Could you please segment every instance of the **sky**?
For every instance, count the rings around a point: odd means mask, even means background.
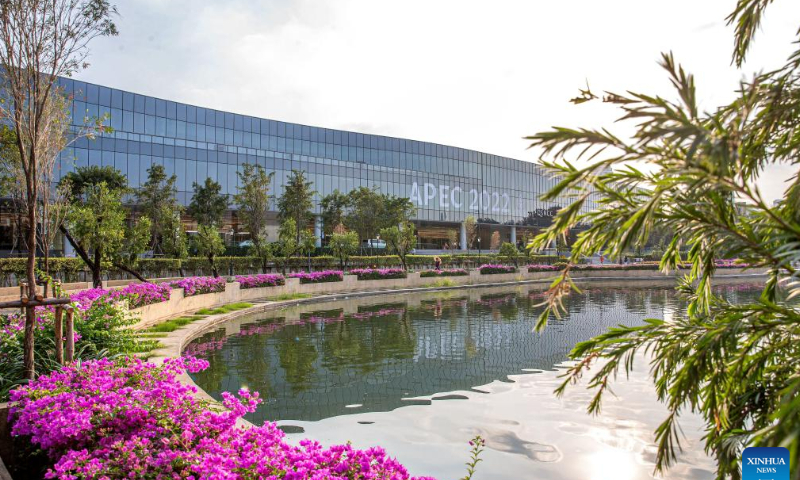
[[[595,92],[629,90],[675,98],[664,72],[657,64],[661,52],[671,52],[695,77],[702,109],[711,110],[731,99],[738,82],[758,71],[781,66],[790,53],[800,22],[800,1],[778,0],[770,7],[747,64],[740,70],[731,66],[732,30],[724,21],[735,0],[544,0],[407,0],[403,2],[368,0],[311,1],[307,0],[117,0],[119,36],[96,39],[91,45],[90,67],[75,76],[80,79],[138,93],[258,117],[440,143],[536,162],[539,156],[522,137],[557,126],[580,127],[608,126],[624,135],[627,129],[613,124],[618,112],[608,105],[597,103],[575,106],[567,101],[588,83]],[[767,200],[778,199],[794,170],[785,165],[767,171],[759,184]]]

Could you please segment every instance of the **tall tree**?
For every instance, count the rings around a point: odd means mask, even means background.
[[[210,178],[206,178],[204,184],[200,185],[195,182],[193,186],[194,193],[187,212],[199,225],[207,225],[219,228],[222,223],[223,216],[228,207],[228,200],[227,196],[221,193],[222,189],[221,185]]]
[[[183,224],[181,220],[180,212],[174,211],[172,216],[165,218],[164,231],[162,239],[163,243],[163,251],[165,255],[178,260],[178,266],[180,275],[185,277],[184,272],[183,261],[189,256],[187,235]]]
[[[357,233],[360,241],[362,241],[374,238],[379,232],[383,225],[382,224],[384,209],[384,204],[383,199],[377,188],[368,188],[363,186],[348,192],[349,202],[348,209],[344,219],[344,224],[347,229]]]
[[[329,236],[334,233],[339,225],[343,225],[345,212],[349,205],[349,197],[336,189],[330,194],[323,197],[320,203],[323,226],[324,233]]]
[[[214,225],[208,224],[201,224],[198,228],[198,232],[193,241],[198,254],[207,258],[212,269],[213,275],[215,278],[219,277],[218,271],[215,263],[216,257],[224,253],[225,249],[224,243],[218,230]]]
[[[416,247],[416,237],[414,223],[407,221],[398,226],[394,225],[390,227],[383,228],[380,232],[382,238],[384,238],[390,251],[395,254],[400,258],[402,266],[404,270],[408,270],[407,257]]]
[[[347,232],[345,233],[334,233],[332,234],[328,245],[334,256],[340,260],[340,267],[343,271],[347,267],[347,263],[350,256],[358,250],[359,242],[357,234],[354,232]]]
[[[128,222],[128,214],[121,201],[124,190],[110,190],[104,182],[97,185],[87,186],[82,196],[73,200],[65,222],[65,235],[92,272],[93,285],[97,288],[102,286],[102,273],[108,264],[132,274],[142,281],[147,281],[133,269],[138,257],[146,248],[149,237],[150,223],[149,219],[143,216],[132,222]]]
[[[239,183],[238,193],[233,197],[238,207],[237,212],[244,226],[249,231],[252,243],[251,252],[261,260],[262,266],[262,272],[266,273],[267,265],[272,255],[271,249],[267,239],[267,227],[270,215],[270,204],[271,198],[270,189],[273,173],[267,174],[262,166],[246,163],[238,173]]]
[[[0,104],[0,117],[11,125],[16,134],[20,165],[24,177],[27,224],[31,226],[27,233],[28,254],[26,268],[29,297],[36,295],[35,275],[39,195],[43,160],[47,155],[48,143],[46,139],[58,127],[60,116],[53,106],[56,96],[61,94],[56,84],[58,77],[69,77],[86,66],[89,41],[98,36],[117,34],[112,18],[116,10],[105,0],[11,0],[0,3],[0,67],[2,71],[2,97],[7,100]],[[27,309],[25,331],[24,365],[27,379],[35,376],[33,356],[33,332],[35,321],[33,309]]]
[[[78,200],[87,191],[87,187],[97,186],[103,183],[110,191],[124,191],[128,189],[127,177],[114,167],[108,166],[101,167],[97,166],[89,166],[87,167],[80,167],[75,170],[64,175],[58,184],[68,187],[71,201]]]
[[[386,194],[381,194],[377,187],[369,188],[363,186],[349,192],[347,196],[346,209],[343,217],[343,221],[346,228],[357,233],[361,241],[374,238],[379,233],[381,229],[399,225],[409,220],[415,214],[415,207],[408,199]]]
[[[282,222],[279,229],[279,240],[272,245],[273,251],[281,257],[281,269],[285,275],[286,269],[291,258],[296,255],[310,252],[314,249],[315,243],[313,235],[307,230],[298,229],[293,219],[289,218]]]
[[[699,412],[706,422],[705,449],[717,458],[717,478],[741,479],[740,454],[745,447],[787,447],[791,465],[800,465],[800,389],[798,335],[800,312],[793,298],[800,293],[800,176],[796,175],[800,149],[800,51],[796,47],[787,64],[742,82],[730,104],[703,112],[698,105],[694,77],[677,64],[671,54],[664,54],[661,63],[675,89],[673,100],[642,93],[606,94],[603,100],[620,108],[620,120],[633,122],[630,140],[607,129],[558,128],[530,136],[533,146],[552,158],[545,166],[562,180],[544,196],[545,201],[570,193],[576,201],[558,211],[552,224],[531,243],[534,248],[543,248],[578,224],[590,225],[579,233],[571,251],[571,263],[602,250],[614,257],[647,242],[657,226],[675,232],[661,258],[660,266],[665,272],[677,269],[684,261],[692,265],[678,288],[689,304],[685,314],[671,319],[652,319],[637,327],[620,326],[576,346],[570,355],[578,362],[566,371],[566,379],[558,393],[585,374],[590,375],[588,386],[596,391],[588,409],[596,413],[614,378],[634,367],[638,351],[650,353],[649,367],[659,397],[668,409],[666,418],[656,431],[657,469],[663,472],[676,458],[680,439],[679,418],[683,411]],[[760,299],[735,305],[718,296],[712,288],[717,259],[734,258],[768,271]],[[741,64],[770,0],[740,0],[728,20],[735,28],[734,62]],[[755,185],[765,169],[776,164],[790,165],[796,172],[779,203],[769,205]],[[550,314],[559,313],[562,297],[569,292],[570,267],[551,288],[547,306],[539,318],[538,327],[543,328]],[[575,99],[575,104],[599,99],[588,89]],[[592,159],[588,166],[575,166],[565,159]],[[632,166],[638,163],[651,164],[650,174]],[[736,202],[747,201],[748,212],[741,212]]]
[[[163,245],[165,241],[164,236],[174,233],[168,229],[174,227],[175,214],[180,215],[182,208],[177,199],[176,175],[167,176],[165,168],[158,164],[154,164],[147,170],[148,174],[147,181],[136,191],[137,205],[144,215],[151,219],[150,246],[154,253],[165,253]]]
[[[305,230],[305,226],[311,221],[312,217],[311,210],[313,207],[313,197],[315,193],[313,189],[313,182],[306,180],[304,171],[293,170],[288,179],[282,195],[278,198],[278,204],[279,220],[284,221],[290,219],[294,221],[296,228],[296,242],[299,244],[301,240],[301,232]]]

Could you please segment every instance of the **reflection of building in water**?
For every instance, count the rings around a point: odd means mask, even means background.
[[[574,345],[619,324],[634,325],[646,318],[663,318],[665,313],[675,317],[682,307],[672,289],[594,289],[567,298],[568,315],[550,324],[541,334],[532,332],[541,298],[533,294],[535,286],[475,296],[437,299],[429,295],[421,300],[408,296],[405,303],[380,304],[369,298],[355,301],[357,308],[306,307],[305,311],[280,312],[281,318],[272,317],[241,325],[239,334],[229,335],[224,342],[219,333],[213,333],[193,343],[190,349],[201,350],[205,341],[214,346],[205,351],[212,368],[194,376],[200,386],[217,398],[221,391],[235,391],[244,385],[261,392],[265,402],[249,420],[313,420],[354,412],[391,410],[406,404],[402,399],[476,387],[520,373],[525,368],[550,369],[563,360]],[[735,291],[726,294],[742,296],[747,292]],[[351,410],[348,405],[362,405]]]

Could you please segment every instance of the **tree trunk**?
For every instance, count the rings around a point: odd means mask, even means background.
[[[218,278],[219,276],[214,259],[214,255],[209,255],[208,257],[212,270],[212,271],[214,278]]]
[[[101,267],[102,252],[100,247],[96,247],[94,253],[94,261],[92,266],[93,288],[102,288]]]
[[[149,283],[147,279],[138,272],[118,262],[114,262],[113,265],[117,268],[133,276],[140,281],[144,283]]]
[[[26,269],[26,274],[28,281],[28,297],[31,299],[35,298],[37,285],[35,273],[37,240],[36,233],[36,193],[35,188],[30,188],[31,192],[28,197],[27,213],[29,226],[28,231],[28,251]],[[32,381],[35,377],[34,344],[35,322],[35,312],[33,308],[27,308],[26,312],[24,346],[23,361],[25,378]],[[35,177],[29,180],[29,185],[35,181]],[[33,176],[34,172],[28,172],[29,175]]]

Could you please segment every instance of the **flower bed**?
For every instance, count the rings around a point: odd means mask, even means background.
[[[203,294],[225,292],[226,280],[222,277],[217,278],[211,277],[189,277],[180,280],[171,282],[169,286],[176,288],[182,288],[184,291],[184,296],[186,297]]]
[[[70,296],[70,300],[77,303],[80,310],[87,310],[98,299],[102,297],[107,297],[115,301],[127,301],[128,305],[131,309],[162,302],[170,300],[171,287],[166,284],[142,283],[135,283],[119,289],[109,289],[95,288],[82,291]]]
[[[259,275],[241,276],[236,276],[235,281],[239,283],[241,289],[268,287],[272,287],[276,286],[285,285],[285,278],[279,274],[257,274]]]
[[[365,269],[356,269],[350,270],[350,274],[357,275],[358,280],[373,280],[396,279],[407,278],[407,273],[402,269],[395,268],[379,269],[374,269],[369,268]]]
[[[324,448],[315,441],[305,440],[294,446],[285,442],[283,432],[273,423],[251,428],[236,426],[236,421],[244,415],[254,411],[260,400],[257,393],[240,390],[238,396],[223,392],[223,409],[209,409],[209,403],[194,397],[196,389],[180,383],[177,378],[187,370],[195,372],[207,367],[209,363],[196,359],[169,359],[159,366],[132,357],[113,361],[106,359],[84,362],[44,376],[12,392],[12,401],[17,403],[9,410],[13,435],[29,437],[31,443],[45,451],[53,462],[47,473],[47,478],[184,478],[207,479],[273,478],[388,479],[406,480],[410,478],[404,467],[378,447],[359,451],[348,444]]]
[[[343,281],[343,272],[341,271],[328,270],[328,271],[313,272],[309,273],[303,272],[292,273],[287,276],[291,278],[299,278],[301,284],[320,283]]]
[[[530,273],[550,271],[557,271],[562,269],[562,267],[554,265],[545,265],[538,264],[534,265],[528,265],[526,270]]]
[[[464,276],[468,276],[469,272],[464,269],[446,269],[442,270],[427,270],[420,272],[420,278],[439,277]]]
[[[480,265],[479,270],[482,275],[491,274],[503,274],[514,273],[518,270],[514,266],[491,264]]]

